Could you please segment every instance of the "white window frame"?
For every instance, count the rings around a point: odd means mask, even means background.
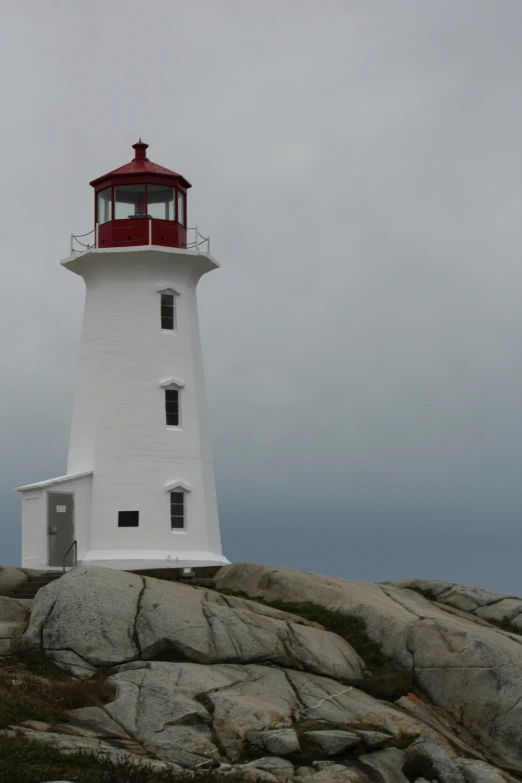
[[[169,493],[170,528],[172,533],[182,532],[186,532],[187,528],[187,497],[186,493],[179,489],[171,490]],[[183,508],[182,506],[183,513],[181,518],[183,522],[183,527],[172,527],[172,494],[180,494],[183,499]]]
[[[186,193],[184,192],[178,187],[177,189],[176,210],[176,215],[177,223],[183,227],[186,227],[186,214],[187,210],[186,205]],[[182,205],[183,211],[183,220],[178,219],[180,218],[179,212],[180,204]]]
[[[178,297],[181,295],[174,289],[167,285],[157,286],[156,291],[159,295],[160,299],[160,325],[161,323],[161,294],[173,295],[173,329],[166,329],[162,327],[160,332],[170,334],[177,334],[178,318]]]
[[[182,426],[182,414],[181,395],[181,391],[179,387],[175,385],[170,385],[164,388],[165,424],[166,430],[181,430]],[[168,424],[166,420],[167,415],[166,408],[167,401],[166,392],[174,390],[177,392],[178,420],[178,424]]]
[[[170,531],[173,535],[187,535],[188,531],[189,503],[189,496],[192,488],[187,482],[177,479],[166,484],[164,488],[167,496],[168,510],[168,515]],[[172,528],[171,501],[171,492],[181,492],[184,496],[184,510],[183,516],[184,528]]]
[[[181,380],[176,378],[170,378],[160,383],[160,387],[163,391],[164,389],[163,396],[164,416],[166,417],[166,412],[165,407],[166,397],[164,392],[168,390],[178,390],[178,425],[170,425],[165,422],[166,429],[170,431],[181,431],[183,422],[182,417],[182,397],[181,390],[185,387],[185,383]]]

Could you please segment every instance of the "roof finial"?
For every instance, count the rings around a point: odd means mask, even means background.
[[[135,160],[147,160],[146,151],[149,145],[143,142],[140,135],[139,141],[132,146],[135,151]]]

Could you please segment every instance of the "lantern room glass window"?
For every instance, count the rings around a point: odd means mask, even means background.
[[[97,212],[97,221],[100,225],[110,221],[112,218],[112,188],[108,188],[98,193]]]
[[[175,221],[175,188],[160,185],[150,184],[147,186],[148,194],[148,212],[149,216],[156,219],[169,220]]]
[[[146,186],[142,184],[133,185],[115,186],[114,191],[114,216],[115,220],[148,217],[146,202]]]
[[[183,226],[185,226],[185,195],[182,191],[178,189],[177,208],[177,221]]]

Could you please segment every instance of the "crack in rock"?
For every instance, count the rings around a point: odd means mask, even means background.
[[[138,631],[137,626],[138,619],[141,609],[141,604],[144,593],[146,589],[146,582],[145,577],[139,576],[142,582],[142,586],[139,593],[137,600],[136,612],[134,618],[133,627],[132,640],[136,648],[137,654],[138,659],[141,659],[142,651],[140,643]]]
[[[522,661],[498,666],[454,666],[432,667],[416,668],[416,672],[439,671],[456,671],[463,670],[461,671],[474,670],[495,671],[522,665]]]

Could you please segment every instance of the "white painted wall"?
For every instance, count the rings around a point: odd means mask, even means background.
[[[91,521],[77,534],[82,536],[82,561],[122,568],[164,567],[168,562],[178,565],[208,565],[228,562],[222,557],[210,437],[206,417],[206,404],[195,286],[202,275],[218,265],[209,255],[169,248],[134,247],[91,251],[62,263],[85,279],[86,296],[68,461],[68,475],[93,470]],[[186,531],[170,531],[170,497],[164,486],[179,479],[192,488],[186,495]],[[181,391],[181,427],[166,427],[163,381],[175,377],[186,384]],[[176,290],[176,331],[162,331],[160,320],[160,289]],[[119,510],[140,510],[140,523],[138,528],[118,528]],[[35,509],[29,516],[41,516]]]
[[[29,487],[21,490],[22,502],[22,567],[45,570],[49,568],[47,559],[48,551],[47,497],[48,493],[73,493],[75,499],[74,522],[74,536],[78,543],[78,560],[88,551],[90,532],[92,481],[92,476],[84,476],[70,481],[65,477],[52,481],[44,482],[43,486]]]

